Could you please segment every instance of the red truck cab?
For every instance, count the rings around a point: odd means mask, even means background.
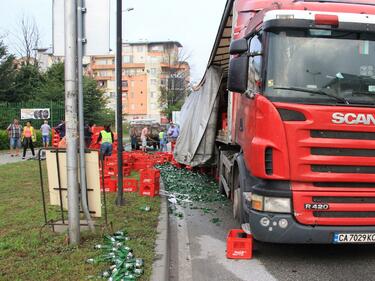
[[[233,3],[232,18],[232,35],[228,76],[228,122],[230,136],[228,142],[217,141],[219,159],[220,187],[234,202],[233,206],[234,215],[243,223],[249,223],[251,231],[255,238],[262,241],[281,243],[316,243],[375,242],[375,4],[360,0],[292,1],[256,0],[238,0]]]

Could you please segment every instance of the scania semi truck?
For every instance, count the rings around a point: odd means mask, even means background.
[[[235,0],[228,0],[225,9],[205,76],[200,85],[200,94],[189,98],[181,113],[185,118],[175,152],[176,159],[181,163],[196,166],[215,161],[218,173],[219,188],[233,203],[233,216],[243,224],[248,224],[255,239],[266,242],[285,243],[375,243],[375,2],[359,0]],[[204,116],[204,108],[208,108],[208,114]]]

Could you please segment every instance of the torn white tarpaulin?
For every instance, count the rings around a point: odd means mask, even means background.
[[[222,72],[220,68],[212,66],[207,71],[203,85],[196,91],[190,94],[182,108],[180,117],[181,123],[180,134],[178,138],[174,152],[174,157],[178,162],[186,165],[195,166],[204,165],[213,157],[216,134],[216,128],[219,99],[218,94],[221,82]]]

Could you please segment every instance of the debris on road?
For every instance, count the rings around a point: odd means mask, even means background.
[[[212,214],[216,213],[216,210],[207,206],[206,204],[218,202],[224,204],[228,202],[225,196],[220,193],[217,187],[217,184],[213,178],[205,174],[183,169],[176,168],[168,163],[167,164],[159,165],[155,167],[160,170],[164,185],[165,191],[160,194],[168,196],[168,200],[172,205],[169,212],[180,218],[182,217],[173,205],[178,205],[192,209],[200,209],[205,214]],[[213,220],[212,222],[216,224],[220,223],[220,221]]]

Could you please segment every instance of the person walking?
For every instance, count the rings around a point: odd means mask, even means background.
[[[84,135],[85,147],[88,148],[90,147],[92,140],[92,134],[93,136],[92,130],[90,124],[86,123],[84,129]]]
[[[36,142],[36,134],[34,129],[31,125],[31,122],[28,121],[23,129],[22,135],[23,151],[23,155],[22,159],[25,159],[26,155],[27,148],[31,148],[30,149],[32,153],[33,157],[35,157],[34,147],[33,143]]]
[[[163,151],[167,151],[167,142],[166,133],[164,131],[160,131],[159,134],[160,151],[165,152]]]
[[[42,125],[40,129],[42,133],[42,137],[43,147],[47,148],[49,145],[50,138],[51,128],[48,123],[48,120],[44,120],[44,124]]]
[[[8,126],[7,129],[8,134],[10,142],[10,153],[11,157],[18,156],[19,156],[19,150],[21,146],[22,127],[19,123],[18,119],[14,118],[13,123]]]
[[[102,131],[100,133],[97,140],[97,144],[101,142],[100,151],[101,158],[105,159],[103,158],[106,156],[111,156],[112,154],[113,145],[114,139],[114,135],[112,131],[111,130],[110,125],[106,125]]]
[[[145,152],[147,151],[147,142],[148,132],[148,128],[146,127],[144,127],[141,132],[142,149],[143,152]]]
[[[137,137],[136,128],[134,127],[132,127],[130,131],[131,144],[132,150],[136,150],[137,148]]]
[[[171,143],[171,147],[172,153],[174,150],[174,146],[175,148],[176,141],[179,135],[179,129],[175,124],[171,123],[167,133],[169,138],[170,138]]]
[[[55,127],[55,131],[59,134],[60,138],[61,139],[65,137],[66,130],[65,121],[63,120],[61,120],[59,124]]]

